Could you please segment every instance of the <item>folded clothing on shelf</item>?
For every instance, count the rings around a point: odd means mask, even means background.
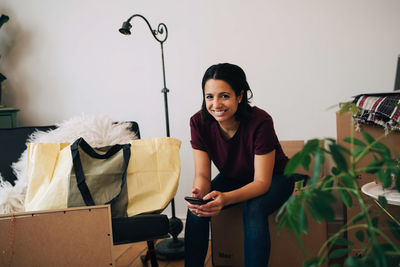
[[[385,128],[385,130],[389,131],[391,130],[400,132],[400,92],[396,93],[370,94],[361,94],[354,97],[353,103],[362,110],[361,112],[353,117],[356,123],[361,124],[373,124],[381,126]]]

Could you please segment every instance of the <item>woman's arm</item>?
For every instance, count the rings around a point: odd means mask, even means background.
[[[210,191],[211,175],[211,163],[210,159],[208,155],[205,151],[193,149],[194,160],[195,170],[195,175],[193,184],[193,188],[191,193],[191,197],[202,198]],[[190,211],[194,214],[198,215],[198,209],[200,205],[190,204],[192,203],[187,202],[187,206]]]
[[[270,186],[272,178],[275,158],[275,149],[271,152],[263,155],[255,155],[254,164],[255,170],[254,177],[254,181],[236,190],[228,192],[223,192],[213,191],[208,194],[204,197],[205,200],[211,198],[215,200],[207,204],[201,206],[197,212],[198,216],[210,216],[217,215],[224,206],[245,201],[254,198],[263,194],[267,192]]]
[[[195,168],[195,175],[193,185],[193,190],[197,190],[195,194],[194,196],[193,191],[192,192],[192,196],[202,198],[208,193],[210,189],[211,173],[211,162],[207,152],[201,150],[193,149],[194,162]]]

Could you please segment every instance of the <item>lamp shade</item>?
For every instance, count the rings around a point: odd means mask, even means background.
[[[126,22],[123,22],[122,26],[119,30],[119,32],[125,35],[130,35],[131,33],[130,28],[131,30],[132,26],[128,21],[124,21]]]

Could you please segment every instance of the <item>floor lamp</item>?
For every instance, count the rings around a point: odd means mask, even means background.
[[[173,237],[168,239],[163,240],[156,245],[156,250],[157,258],[161,260],[180,259],[184,258],[184,242],[182,238],[178,238],[179,233],[183,230],[183,222],[175,216],[175,208],[174,199],[171,200],[172,217],[169,220],[169,232]],[[154,38],[160,43],[161,47],[162,66],[163,76],[163,88],[161,91],[164,95],[165,116],[166,126],[166,133],[167,137],[170,137],[169,124],[168,105],[167,94],[169,91],[166,86],[163,43],[165,42],[168,36],[168,31],[166,26],[163,22],[159,24],[157,30],[153,29],[149,23],[146,18],[138,14],[133,14],[127,21],[123,22],[122,26],[119,30],[122,34],[126,35],[130,35],[132,26],[130,22],[134,17],[139,17],[143,19],[147,24]]]

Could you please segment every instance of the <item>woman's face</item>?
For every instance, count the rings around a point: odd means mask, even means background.
[[[242,99],[243,91],[242,91],[240,96],[236,96],[235,92],[228,83],[222,80],[210,79],[206,82],[204,89],[206,108],[209,113],[213,116],[218,123],[223,123],[236,121],[234,116],[237,110],[238,106]]]

